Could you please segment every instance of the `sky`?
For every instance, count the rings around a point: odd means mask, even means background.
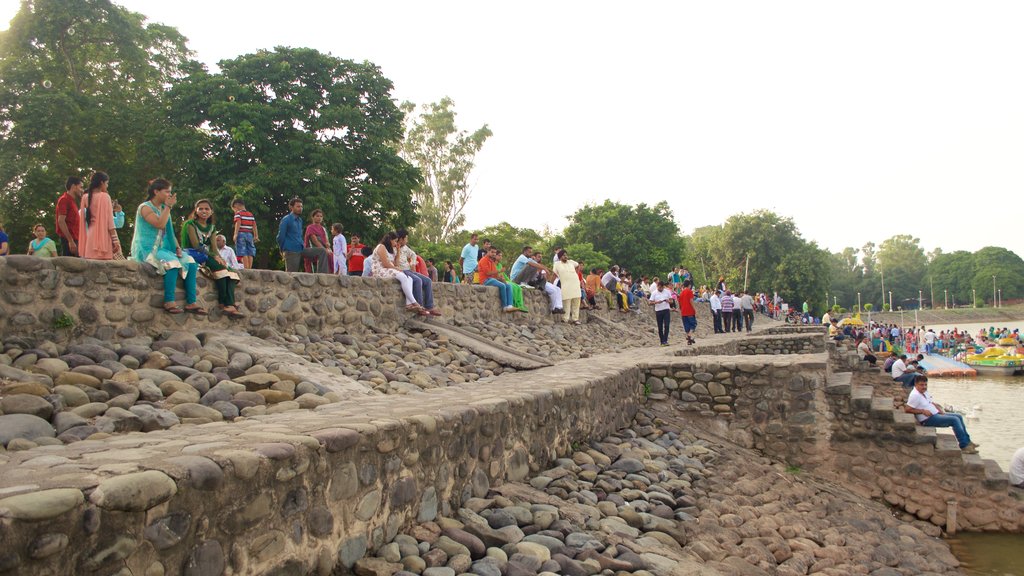
[[[122,0],[118,4],[182,31],[198,59],[212,66],[221,60],[277,46],[308,46],[343,58],[375,62],[395,85],[394,98],[421,103],[453,98],[460,128],[472,131],[486,123],[494,133],[478,156],[465,227],[478,229],[505,220],[518,227],[562,229],[577,208],[608,199],[626,204],[668,202],[683,233],[724,222],[730,215],[764,208],[793,219],[803,236],[834,252],[906,233],[918,238],[926,251],[976,250],[989,244],[1006,247],[1024,256],[1024,239],[1016,234],[1024,175],[1024,36],[1019,31],[1024,3],[1015,1],[701,2],[444,2],[376,0],[372,2],[292,0],[285,2]],[[0,28],[4,28],[19,6],[18,0],[0,0]]]

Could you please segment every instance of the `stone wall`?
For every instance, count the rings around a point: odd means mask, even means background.
[[[725,419],[733,439],[748,447],[754,447],[773,457],[798,465],[804,465],[821,454],[821,443],[815,426],[824,411],[823,392],[826,364],[823,355],[810,356],[778,356],[746,359],[726,356],[684,357],[666,364],[650,363],[642,365],[646,389],[656,399],[670,399],[677,403],[678,409],[701,416]]]
[[[366,551],[391,540],[400,528],[448,512],[472,496],[484,496],[491,482],[523,480],[580,441],[602,437],[629,424],[640,400],[640,369],[623,365],[615,355],[570,362],[540,370],[507,375],[493,381],[435,389],[420,394],[368,398],[357,403],[331,404],[312,410],[147,433],[0,454],[0,574],[221,574],[227,567],[232,574],[329,574],[339,566],[348,567]]]
[[[196,331],[213,327],[238,327],[257,334],[266,329],[284,333],[329,332],[343,327],[352,331],[372,326],[386,330],[395,329],[411,315],[404,311],[404,301],[398,282],[378,279],[262,270],[243,270],[237,293],[239,308],[249,316],[242,320],[232,320],[219,313],[214,285],[201,276],[198,281],[200,301],[210,312],[208,318],[187,314],[173,316],[162,312],[162,279],[150,266],[131,261],[94,261],[72,258],[47,259],[19,255],[0,258],[0,335],[32,335],[56,338],[85,334],[106,340],[185,327]],[[435,283],[435,300],[448,319],[469,322],[477,320],[509,321],[508,315],[502,314],[497,289],[473,285]],[[536,290],[523,290],[531,321],[552,322],[547,296]],[[71,327],[59,328],[64,317],[74,323]],[[184,302],[184,292],[179,281],[178,302]]]

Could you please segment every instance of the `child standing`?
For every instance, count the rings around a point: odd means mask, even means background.
[[[345,237],[343,234],[343,227],[341,223],[334,223],[331,228],[333,236],[332,242],[334,257],[334,274],[343,276],[348,274],[347,267],[347,261],[348,245]]]
[[[257,226],[253,214],[247,211],[244,202],[241,198],[235,198],[232,202],[232,208],[234,212],[234,223],[233,240],[237,257],[240,258],[245,269],[252,269],[252,264],[255,253],[255,244],[258,240]]]

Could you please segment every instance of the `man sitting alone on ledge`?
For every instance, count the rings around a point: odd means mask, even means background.
[[[964,424],[962,416],[958,414],[947,414],[941,407],[934,403],[930,394],[927,390],[928,377],[922,374],[917,374],[914,381],[914,389],[911,391],[904,409],[908,413],[914,414],[919,423],[924,426],[937,427],[952,427],[960,448],[964,453],[973,454],[977,452],[978,444],[972,442]]]

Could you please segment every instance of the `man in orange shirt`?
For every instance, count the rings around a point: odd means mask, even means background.
[[[477,269],[478,279],[479,283],[486,286],[498,287],[502,307],[504,312],[513,312],[517,310],[512,304],[512,294],[511,287],[500,279],[504,277],[497,269],[497,251],[493,246],[488,248],[486,255],[480,259]]]

